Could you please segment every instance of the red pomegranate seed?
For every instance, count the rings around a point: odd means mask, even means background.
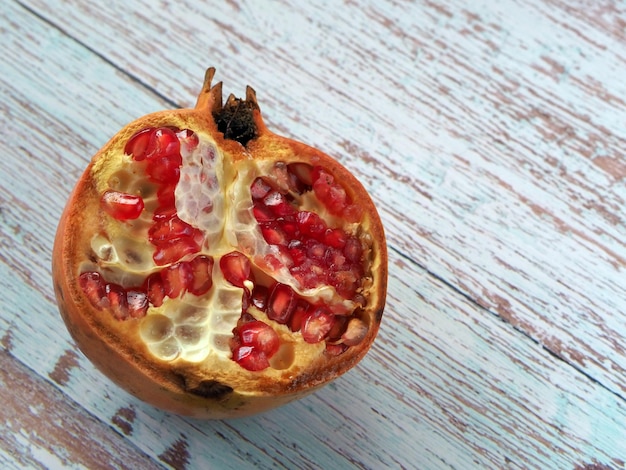
[[[309,311],[311,307],[309,303],[302,299],[299,299],[296,304],[296,306],[289,322],[289,327],[291,331],[295,332],[300,331],[303,322]]]
[[[176,262],[186,255],[198,252],[200,247],[194,238],[190,237],[181,237],[166,241],[161,245],[157,245],[153,258],[155,263],[160,266]]]
[[[151,226],[148,232],[148,239],[155,244],[159,244],[164,241],[182,237],[191,237],[194,233],[194,228],[190,225],[180,219],[177,215],[173,215],[171,218],[158,220]]]
[[[109,304],[106,293],[105,288],[106,285],[101,275],[96,272],[84,272],[79,277],[79,284],[92,306],[100,310],[109,306]]]
[[[169,219],[177,213],[174,205],[169,206],[159,206],[154,212],[153,216],[153,220],[156,221],[167,219]]]
[[[164,269],[161,274],[163,282],[164,291],[167,296],[171,298],[175,298],[187,291],[189,285],[191,285],[193,281],[193,272],[189,263],[183,262],[178,262]]]
[[[296,307],[296,297],[294,291],[286,284],[277,283],[273,289],[268,302],[268,306],[267,315],[270,319],[282,324],[286,324]]]
[[[253,208],[253,213],[257,221],[261,223],[266,222],[272,221],[276,219],[276,217],[271,210],[261,203],[255,202]]]
[[[315,261],[319,261],[323,260],[326,252],[326,246],[323,244],[313,239],[308,239],[304,244],[305,249],[306,247],[308,257]]]
[[[355,263],[360,263],[362,258],[362,248],[360,243],[357,238],[352,237],[347,240],[343,251],[346,257],[350,262]]]
[[[232,359],[244,368],[250,371],[258,371],[266,369],[270,365],[267,356],[261,351],[256,350],[250,346],[240,346],[234,349]]]
[[[180,155],[163,155],[165,156],[156,157],[150,160],[146,168],[146,172],[149,176],[149,180],[156,183],[165,184],[174,184],[179,181],[180,173],[180,169],[182,162]]]
[[[342,213],[343,217],[347,222],[352,223],[360,221],[362,217],[363,213],[363,208],[355,204],[350,204],[345,207]]]
[[[105,289],[108,301],[109,301],[109,308],[116,319],[120,320],[124,320],[128,318],[129,314],[127,298],[126,292],[122,286],[115,284],[107,284]]]
[[[291,258],[295,267],[300,266],[307,260],[307,255],[306,250],[302,243],[298,240],[292,240],[288,246],[288,251]]]
[[[175,207],[175,191],[176,185],[174,182],[173,184],[161,185],[160,186],[157,192],[157,198],[160,207]]]
[[[281,193],[277,191],[270,191],[263,199],[263,203],[275,214],[280,217],[296,214],[296,211],[294,208],[287,200],[285,196]]]
[[[197,296],[202,295],[209,291],[212,286],[212,272],[214,263],[213,258],[203,255],[199,255],[189,262],[192,274],[192,279],[190,284],[188,287],[188,292]]]
[[[269,292],[267,287],[259,285],[255,285],[251,297],[251,303],[257,308],[263,312],[267,308],[268,298]]]
[[[138,288],[132,288],[127,291],[126,296],[128,307],[130,317],[135,318],[140,318],[144,317],[147,313],[148,305],[148,298],[145,292]]]
[[[267,243],[271,245],[285,245],[288,241],[286,236],[279,226],[279,224],[275,222],[270,222],[266,223],[260,224],[260,228],[263,236]]]
[[[109,215],[118,220],[129,220],[138,218],[144,209],[144,202],[142,197],[111,190],[106,190],[100,199],[101,206]]]
[[[323,239],[324,243],[334,248],[341,249],[346,245],[347,238],[346,234],[340,229],[334,228],[336,229],[328,229],[325,231]]]
[[[144,283],[144,287],[149,302],[155,307],[160,307],[163,303],[165,292],[161,275],[159,272],[151,274]]]
[[[282,230],[288,238],[292,239],[296,238],[300,235],[298,226],[294,220],[291,217],[287,216],[280,219],[280,226]]]
[[[342,214],[347,204],[347,195],[345,191],[341,186],[337,184],[332,184],[329,190],[328,198],[325,202],[327,207],[331,213],[336,214]]]
[[[335,320],[334,315],[325,307],[321,306],[315,308],[305,317],[301,328],[301,332],[304,340],[308,343],[317,343],[325,338],[332,328]]]
[[[276,332],[267,324],[261,321],[256,320],[244,324],[239,330],[238,333],[242,345],[250,346],[258,351],[262,351],[266,356],[268,358],[270,358],[277,352],[280,345],[280,341]]]
[[[338,294],[345,298],[351,298],[356,292],[358,277],[353,270],[345,270],[341,271],[331,272],[328,277],[328,282],[337,290]]]
[[[251,269],[250,262],[246,256],[240,252],[234,251],[223,256],[220,260],[220,267],[225,279],[235,286],[243,288],[244,286],[244,281],[249,280],[253,280]]]
[[[324,255],[325,264],[332,270],[335,271],[345,268],[347,260],[343,253],[339,249],[331,248],[327,248]]]
[[[313,169],[313,190],[318,199],[327,207],[330,212],[337,215],[342,213],[348,203],[348,198],[346,193],[342,186],[334,181],[334,177],[324,169],[317,167]]]
[[[325,223],[318,214],[307,211],[300,211],[296,216],[296,222],[301,233],[307,235],[311,236],[317,239],[321,238],[325,232],[327,228]]]
[[[149,127],[138,132],[131,137],[126,144],[123,152],[128,155],[132,155],[134,160],[139,161],[144,160],[146,156],[146,150],[153,134],[156,130],[155,128]]]
[[[145,159],[151,159],[169,156],[178,156],[180,159],[180,143],[175,131],[170,128],[163,127],[155,130],[151,135],[146,151]]]
[[[258,200],[264,198],[272,189],[271,185],[264,180],[264,179],[259,177],[255,179],[250,188],[253,200]]]

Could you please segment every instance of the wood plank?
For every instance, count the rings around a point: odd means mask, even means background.
[[[518,313],[525,294],[515,291],[543,269],[515,256],[493,273],[492,254],[505,235],[528,229],[519,250],[527,249],[540,233],[542,214],[531,211],[513,225],[508,205],[512,200],[513,215],[527,214],[514,193],[532,182],[524,166],[516,173],[498,160],[482,160],[476,148],[476,163],[457,157],[444,163],[400,159],[412,156],[415,149],[430,149],[429,157],[443,156],[456,145],[462,150],[475,144],[459,141],[417,144],[411,135],[397,133],[401,145],[394,153],[384,140],[396,133],[396,121],[381,120],[384,130],[366,129],[378,113],[394,113],[388,108],[366,110],[348,100],[345,80],[327,97],[325,113],[315,108],[301,88],[278,87],[267,71],[257,75],[270,94],[268,105],[272,122],[339,150],[343,159],[363,175],[380,202],[390,231],[392,269],[389,304],[381,337],[359,368],[311,397],[262,416],[230,422],[198,422],[168,415],[136,401],[103,378],[75,349],[57,315],[51,293],[48,266],[54,228],[64,200],[90,155],[127,120],[168,104],[119,70],[138,71],[123,62],[108,64],[63,31],[90,45],[94,35],[76,31],[95,20],[77,4],[56,30],[16,3],[9,3],[1,24],[7,47],[0,84],[3,94],[2,112],[8,158],[0,159],[3,178],[0,188],[0,287],[6,295],[0,315],[0,336],[10,353],[106,424],[115,428],[156,462],[175,468],[312,468],[414,468],[465,468],[469,463],[480,468],[582,468],[586,465],[625,466],[624,398],[603,387],[619,380],[610,368],[621,356],[607,358],[600,366],[602,385],[550,354],[533,340],[552,327],[559,336],[566,321],[549,316],[533,331],[535,319],[511,327],[504,312]],[[555,293],[553,281],[546,293],[535,290],[528,308],[534,315],[551,314],[569,304]],[[488,288],[503,294],[497,309],[487,302],[494,315],[476,304],[473,283],[483,275]],[[117,25],[108,47],[116,46],[125,15],[107,16],[122,4],[103,7],[99,24]],[[323,31],[329,16],[320,10],[318,23],[306,21],[312,10],[295,14],[294,31],[308,23],[309,33]],[[249,69],[256,41],[240,45],[240,59],[230,58],[230,71]],[[483,190],[491,206],[484,221],[465,208]],[[569,234],[550,230],[542,236],[547,248],[564,251]],[[246,23],[231,26],[230,34],[245,37],[261,30]],[[280,81],[299,74],[285,59],[276,63],[285,73]],[[562,261],[556,275],[577,274],[577,266]],[[608,254],[592,266],[600,272],[611,272]],[[486,253],[470,246],[472,239],[495,244]],[[304,83],[306,89],[319,88],[319,77],[311,73]],[[315,115],[335,115],[334,122],[316,126]],[[142,32],[129,31],[126,39],[157,31],[150,22]],[[365,81],[358,81],[357,103],[365,103]],[[228,6],[218,5],[212,14],[225,20]],[[141,61],[147,77],[158,77],[152,65]],[[201,41],[202,31],[191,28],[188,41]],[[426,266],[445,282],[415,263],[414,259],[430,259]],[[33,190],[33,181],[45,183],[45,196]],[[430,5],[430,14],[439,19],[448,15]],[[344,121],[358,110],[364,117],[357,122]],[[443,276],[436,268],[454,267],[453,275]],[[196,57],[183,56],[180,60],[194,68]],[[474,269],[463,265],[466,259],[480,259]],[[187,80],[186,74],[178,73],[174,88]],[[505,294],[498,277],[511,280]],[[529,150],[524,164],[538,163]],[[583,255],[590,257],[598,247],[592,244]],[[190,23],[199,27],[204,10]],[[400,101],[388,105],[402,110],[407,104]],[[430,229],[429,240],[414,237]],[[360,149],[371,141],[374,154]],[[550,306],[544,314],[536,297]],[[392,161],[386,166],[380,164],[387,152]],[[542,180],[542,193],[554,191]],[[404,214],[415,214],[423,228]],[[579,248],[576,236],[568,249]],[[150,21],[164,20],[157,11]],[[0,458],[8,462],[12,458],[5,451]],[[334,133],[351,136],[347,143]],[[269,21],[265,10],[255,15]],[[492,182],[499,177],[512,186]],[[62,15],[63,4],[51,9]],[[348,3],[343,11],[357,14]],[[479,169],[493,169],[486,178]],[[280,107],[292,96],[291,107]],[[597,324],[586,324],[592,335]],[[304,43],[294,42],[295,54]],[[382,98],[368,97],[375,106]],[[465,206],[452,204],[457,196]],[[606,322],[620,319],[607,314]],[[578,183],[568,180],[568,189]]]
[[[626,60],[623,34],[619,34],[624,10],[608,8],[601,18],[581,3],[509,0],[486,9],[461,2],[402,4],[392,1],[363,4],[347,2],[335,9],[313,2],[296,6],[277,1],[260,10],[234,1],[205,7],[187,1],[143,15],[149,9],[136,1],[130,11],[122,1],[97,8],[62,1],[52,10],[39,0],[31,0],[28,5],[63,30],[176,103],[189,104],[197,87],[193,81],[207,65],[207,56],[226,80],[228,89],[243,91],[245,83],[253,83],[271,126],[307,142],[315,143],[336,155],[361,177],[379,203],[392,246],[565,360],[623,396],[626,388],[621,377],[626,373],[625,332],[626,290],[622,281],[626,250],[624,166],[618,151],[626,145],[623,67]],[[125,28],[124,22],[141,22],[142,28]],[[146,38],[153,48],[147,60]]]
[[[3,405],[0,409],[0,461],[3,469],[46,468],[77,468],[100,469],[110,468],[129,469],[155,469],[155,462],[110,428],[86,413],[84,409],[69,401],[62,393],[20,364],[4,350],[0,350],[0,388],[3,392]]]

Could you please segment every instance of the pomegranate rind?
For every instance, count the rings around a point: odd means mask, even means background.
[[[140,399],[160,408],[176,413],[199,418],[220,419],[247,416],[268,410],[303,397],[348,371],[362,359],[370,348],[378,332],[385,302],[387,278],[387,253],[383,227],[373,202],[360,182],[341,164],[317,149],[278,135],[268,130],[257,108],[253,114],[258,136],[248,142],[245,148],[238,141],[223,139],[211,114],[222,105],[221,84],[210,86],[213,73],[210,69],[195,108],[153,113],[128,124],[94,156],[72,192],[59,223],[53,249],[52,270],[55,292],[62,318],[81,351],[107,376],[121,387]],[[314,166],[322,166],[338,181],[342,181],[351,200],[358,201],[363,214],[359,229],[371,242],[370,252],[365,254],[369,262],[366,271],[371,274],[363,283],[363,294],[368,302],[359,316],[369,328],[361,342],[337,356],[324,354],[325,342],[313,345],[294,343],[293,364],[285,370],[247,371],[233,361],[210,356],[199,363],[178,360],[167,362],[155,358],[140,337],[138,321],[120,321],[95,308],[79,286],[78,277],[83,266],[93,258],[91,239],[104,222],[99,202],[106,181],[116,170],[126,142],[137,132],[145,128],[166,126],[199,130],[209,135],[224,154],[224,159],[234,163],[248,159],[258,161],[282,161],[288,164],[305,162]],[[277,334],[290,342],[295,335],[285,325],[276,325]],[[254,99],[254,92],[248,89],[248,99]],[[262,314],[258,319],[272,322]]]

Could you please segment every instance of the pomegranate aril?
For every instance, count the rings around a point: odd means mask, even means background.
[[[363,214],[363,210],[361,206],[354,204],[349,204],[343,211],[342,215],[346,222],[352,223],[359,222],[361,219]]]
[[[199,251],[200,247],[194,238],[188,237],[181,237],[179,238],[171,239],[160,245],[157,245],[153,257],[154,262],[158,265],[161,266],[178,261],[185,256]]]
[[[212,271],[214,262],[212,258],[204,255],[199,255],[189,262],[192,278],[190,283],[188,286],[188,292],[198,296],[206,293],[212,288]]]
[[[301,334],[306,343],[317,343],[321,341],[325,338],[332,328],[335,320],[335,316],[326,307],[318,306],[305,316],[301,329]]]
[[[91,304],[96,308],[101,310],[109,305],[105,290],[106,284],[100,274],[96,272],[84,272],[78,277],[79,284]]]
[[[323,260],[326,252],[326,248],[323,244],[312,239],[310,239],[305,242],[304,246],[306,247],[308,257],[312,260],[317,264]]]
[[[149,303],[156,307],[160,307],[163,303],[165,292],[162,278],[160,273],[157,272],[150,275],[144,282],[144,287]]]
[[[145,159],[150,159],[169,156],[179,156],[180,152],[180,143],[177,135],[174,129],[163,127],[155,130],[151,135],[146,151]]]
[[[193,272],[189,263],[184,262],[180,262],[167,267],[161,273],[165,295],[171,298],[175,298],[187,291],[188,286],[193,282]]]
[[[250,346],[240,346],[234,349],[232,359],[244,368],[250,371],[258,371],[266,369],[270,365],[267,356],[261,351],[259,351]]]
[[[258,222],[262,223],[272,221],[276,219],[275,214],[271,210],[261,203],[255,202],[253,206],[253,214]]]
[[[267,324],[261,321],[255,320],[245,324],[237,331],[242,345],[250,346],[259,351],[265,353],[266,357],[270,358],[277,352],[280,345],[280,341],[276,332]]]
[[[134,160],[139,161],[144,160],[146,156],[146,150],[152,137],[152,133],[157,129],[149,127],[139,131],[130,138],[126,144],[124,149],[124,153],[132,156]]]
[[[315,238],[321,237],[327,228],[325,223],[318,214],[308,211],[300,211],[296,216],[296,222],[301,233],[307,235],[309,235]]]
[[[153,221],[159,221],[169,219],[177,213],[176,209],[174,205],[166,205],[168,206],[163,205],[158,207],[153,214]]]
[[[335,288],[339,295],[345,298],[351,298],[355,293],[358,286],[357,283],[359,276],[352,270],[331,272],[328,277],[329,283]]]
[[[257,308],[263,312],[267,308],[269,291],[267,287],[259,285],[255,285],[251,295],[251,303]]]
[[[288,322],[291,315],[294,311],[296,307],[296,297],[292,288],[285,284],[277,283],[274,287],[270,296],[268,303],[267,315],[270,319],[282,324],[284,324]]]
[[[272,212],[278,216],[286,216],[295,214],[296,212],[295,208],[288,202],[284,194],[277,191],[270,191],[263,199],[264,205],[268,207]]]
[[[223,256],[220,260],[220,268],[226,280],[236,287],[244,288],[244,281],[249,280],[253,280],[251,269],[250,261],[244,254],[234,251]]]
[[[109,215],[118,220],[131,220],[139,217],[144,208],[144,202],[142,198],[138,196],[111,190],[107,190],[103,194],[100,201],[102,207]]]
[[[147,310],[149,305],[147,296],[145,292],[138,288],[134,288],[128,290],[126,294],[129,315],[133,318],[142,318],[147,314]]]
[[[148,174],[150,181],[162,184],[169,184],[178,182],[180,175],[180,169],[182,162],[180,155],[164,155],[166,156],[156,157],[154,159],[150,160],[146,168],[146,173]]]
[[[273,245],[283,245],[287,244],[288,240],[286,235],[275,221],[266,223],[260,224],[260,228],[263,236],[267,243]]]
[[[271,185],[264,180],[264,179],[259,177],[255,179],[250,188],[251,194],[253,200],[258,200],[264,198],[272,189]]]
[[[345,244],[346,244],[347,238],[346,234],[340,229],[334,228],[336,229],[327,229],[324,234],[323,241],[326,244],[334,248],[340,249],[344,248]]]
[[[114,317],[119,320],[124,320],[128,318],[129,314],[127,298],[126,292],[122,286],[115,284],[107,284],[105,289],[108,301],[109,301],[109,308]]]
[[[327,248],[325,252],[324,257],[325,263],[328,268],[334,271],[340,270],[345,267],[347,261],[346,258],[340,250],[333,248]]]
[[[313,171],[313,190],[318,199],[325,205],[330,212],[336,215],[342,214],[346,207],[350,202],[345,190],[342,186],[334,181],[334,177],[324,169],[316,166]]]
[[[343,252],[348,260],[353,263],[357,263],[361,262],[362,258],[363,250],[360,243],[358,239],[352,237],[347,240],[345,245],[343,249]]]
[[[174,182],[173,184],[161,185],[160,186],[157,192],[157,199],[159,203],[159,207],[175,207],[175,191],[176,185]]]
[[[289,322],[289,327],[291,331],[295,332],[300,331],[304,320],[308,314],[310,308],[311,308],[310,304],[306,301],[302,299],[298,299],[296,306]]]
[[[194,233],[194,228],[175,215],[168,219],[163,219],[156,221],[150,228],[148,232],[148,237],[151,242],[155,244],[175,238],[184,237],[191,237]]]
[[[287,217],[280,219],[277,221],[281,228],[288,238],[293,239],[300,235],[299,231],[298,226],[291,218]]]
[[[288,251],[291,258],[295,267],[300,266],[307,260],[307,255],[306,250],[302,244],[299,240],[292,240],[288,246]]]

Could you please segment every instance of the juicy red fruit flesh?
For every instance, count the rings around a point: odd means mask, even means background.
[[[139,196],[124,193],[111,190],[103,192],[100,202],[101,206],[109,215],[118,220],[130,220],[138,218],[141,214],[144,208],[144,200]]]
[[[249,370],[254,371],[262,370],[270,366],[269,360],[278,350],[280,346],[280,340],[276,332],[268,325],[261,321],[254,320],[247,321],[235,329],[236,338],[235,345],[233,349],[233,360],[243,367]]]
[[[250,186],[253,203],[253,213],[258,223],[262,236],[268,244],[276,246],[287,256],[287,266],[301,288],[308,289],[326,285],[332,285],[343,298],[352,299],[357,293],[364,274],[363,248],[358,238],[347,233],[339,227],[329,227],[320,215],[310,210],[298,210],[295,193],[300,194],[307,191],[312,191],[317,199],[330,213],[354,222],[361,216],[359,207],[354,205],[344,189],[329,172],[320,167],[312,167],[303,163],[287,165],[287,172],[290,176],[291,188],[286,191],[274,188],[269,180],[263,177],[257,177]]]
[[[250,262],[246,256],[240,252],[234,251],[223,256],[220,260],[220,268],[226,280],[236,287],[244,288],[244,282],[247,280],[252,280],[251,266]]]
[[[270,360],[279,350],[281,342],[277,332],[268,324],[255,318],[253,307],[264,313],[268,319],[287,327],[291,332],[300,334],[305,342],[313,344],[326,341],[326,355],[340,355],[350,346],[358,344],[364,334],[363,323],[348,323],[351,318],[336,305],[332,309],[320,302],[310,303],[293,290],[332,285],[343,298],[356,300],[364,272],[363,248],[358,238],[333,225],[333,221],[359,222],[362,213],[343,187],[326,169],[303,163],[277,163],[269,177],[256,177],[250,186],[253,213],[265,241],[279,250],[263,257],[270,271],[287,266],[299,286],[292,286],[274,281],[268,285],[256,284],[249,257],[235,250],[220,257],[219,267],[224,279],[232,285],[243,289],[242,313],[231,340],[232,359],[248,371],[260,371],[270,366]],[[108,310],[118,321],[144,317],[150,306],[161,307],[166,299],[190,295],[202,296],[211,290],[214,259],[201,253],[208,245],[202,232],[179,218],[177,214],[175,189],[180,177],[183,155],[196,149],[199,144],[198,135],[191,130],[162,127],[142,129],[128,140],[123,151],[143,168],[147,179],[156,185],[157,205],[152,214],[152,223],[148,230],[148,241],[154,246],[153,259],[159,270],[149,275],[141,286],[128,288],[107,281],[97,272],[81,273],[79,283],[90,303],[99,310]],[[101,207],[110,216],[121,221],[137,219],[144,210],[144,202],[139,196],[108,190],[101,197]],[[320,215],[314,209],[300,210],[299,201],[305,192],[320,203]]]

